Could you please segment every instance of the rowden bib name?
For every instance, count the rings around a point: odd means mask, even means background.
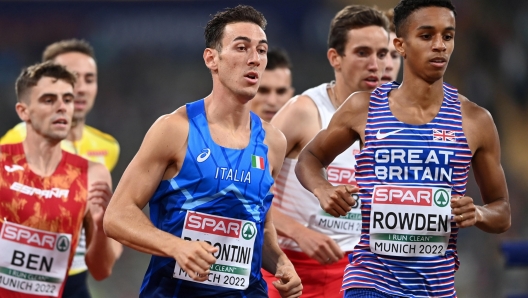
[[[379,185],[374,187],[370,219],[370,247],[373,253],[396,256],[411,256],[430,257],[438,255],[444,255],[447,248],[449,236],[451,232],[451,210],[450,205],[451,189],[435,187],[418,187],[390,185]]]
[[[219,249],[213,256],[218,260],[210,268],[210,273],[207,280],[201,283],[240,290],[245,289],[249,286],[249,282],[253,257],[255,240],[257,235],[257,231],[255,223],[249,221],[236,219],[196,212],[188,211],[186,216],[181,238],[188,241],[204,241]],[[172,277],[176,278],[196,282],[190,278],[186,272],[177,263]]]

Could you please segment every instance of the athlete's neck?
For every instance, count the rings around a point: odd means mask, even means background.
[[[332,83],[334,87],[331,87],[329,92],[332,103],[336,109],[340,107],[349,96],[354,92],[359,91],[357,90],[353,90],[348,86],[346,84],[343,79],[339,76],[336,76],[336,80]]]
[[[72,121],[72,126],[68,134],[67,139],[68,141],[72,141],[73,142],[78,141],[82,138],[84,126],[85,126],[85,119],[83,118],[74,118]]]
[[[205,98],[205,106],[207,115],[207,119],[210,124],[220,124],[224,127],[230,130],[236,131],[249,128],[250,120],[250,107],[247,99],[241,98],[236,98],[232,96],[224,96],[216,94],[213,92]]]
[[[43,177],[51,176],[62,159],[62,151],[60,145],[60,140],[53,140],[47,139],[33,131],[28,130],[27,138],[23,142],[23,147],[27,162],[31,170],[36,174]]]
[[[210,133],[212,138],[217,145],[228,148],[235,149],[243,149],[247,147],[250,141],[251,130],[250,123],[250,111],[247,102],[245,104],[227,97],[216,97],[214,93],[205,98],[205,109]]]
[[[419,107],[426,109],[432,105],[436,105],[442,102],[444,96],[443,85],[443,80],[438,80],[433,83],[432,84],[420,79],[406,80],[404,79],[399,89],[392,91],[396,96],[392,97],[403,105]]]

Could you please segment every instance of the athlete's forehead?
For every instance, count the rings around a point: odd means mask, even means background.
[[[77,52],[68,52],[58,55],[53,61],[56,63],[64,66],[70,71],[80,75],[87,74],[97,74],[97,66],[95,60],[90,56],[83,53]]]
[[[31,88],[31,96],[34,97],[39,98],[44,95],[48,94],[63,95],[68,94],[73,94],[73,86],[69,83],[59,79],[45,76],[43,76],[37,83],[37,85]]]
[[[388,32],[383,28],[379,26],[367,26],[369,27],[358,28],[352,29],[348,31],[347,36],[347,48],[353,49],[360,48],[367,48],[376,49],[380,47],[387,48],[388,44],[389,36]]]
[[[227,45],[241,41],[250,43],[263,44],[267,45],[268,43],[266,35],[264,31],[261,27],[256,24],[247,22],[239,22],[235,23],[230,23],[225,26],[222,41],[223,45]]]
[[[414,32],[418,30],[432,30],[445,31],[447,30],[454,31],[456,23],[454,13],[450,9],[442,7],[423,7],[410,14],[406,22],[406,27],[407,32]]]
[[[291,70],[286,67],[279,67],[281,68],[276,68],[272,70],[265,70],[262,76],[260,85],[261,87],[266,86],[272,85],[277,86],[282,86],[291,87]]]

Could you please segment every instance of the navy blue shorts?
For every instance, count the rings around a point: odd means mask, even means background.
[[[74,275],[68,276],[65,286],[62,298],[91,298],[88,288],[87,281],[88,271],[85,271]]]

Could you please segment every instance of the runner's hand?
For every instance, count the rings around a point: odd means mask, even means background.
[[[207,243],[202,241],[190,241],[182,240],[181,244],[179,244],[175,256],[175,260],[186,273],[195,281],[204,281],[208,279],[210,271],[210,266],[216,262],[216,258],[212,254],[217,252],[219,248],[214,247]]]
[[[452,214],[454,215],[454,221],[456,222],[458,227],[463,228],[467,227],[474,226],[479,219],[480,214],[471,197],[463,196],[465,197],[452,197],[450,205],[452,210]]]
[[[322,265],[326,265],[334,263],[342,259],[345,254],[340,248],[334,240],[327,236],[321,233],[306,228],[294,239],[299,246],[301,250],[311,258],[314,259]]]
[[[321,188],[317,188],[314,190],[314,194],[318,199],[320,203],[321,208],[330,214],[336,217],[343,216],[347,214],[352,208],[356,203],[356,201],[351,195],[358,192],[359,188],[355,186],[349,185],[340,185],[338,186],[330,186]]]
[[[103,219],[105,211],[111,198],[113,192],[107,182],[101,181],[97,181],[92,184],[89,189],[88,194],[88,207],[90,210],[94,224],[101,229],[103,228]]]
[[[283,298],[293,298],[301,296],[303,287],[301,281],[294,268],[292,264],[287,264],[278,267],[275,276],[278,280],[274,281],[273,284]]]

